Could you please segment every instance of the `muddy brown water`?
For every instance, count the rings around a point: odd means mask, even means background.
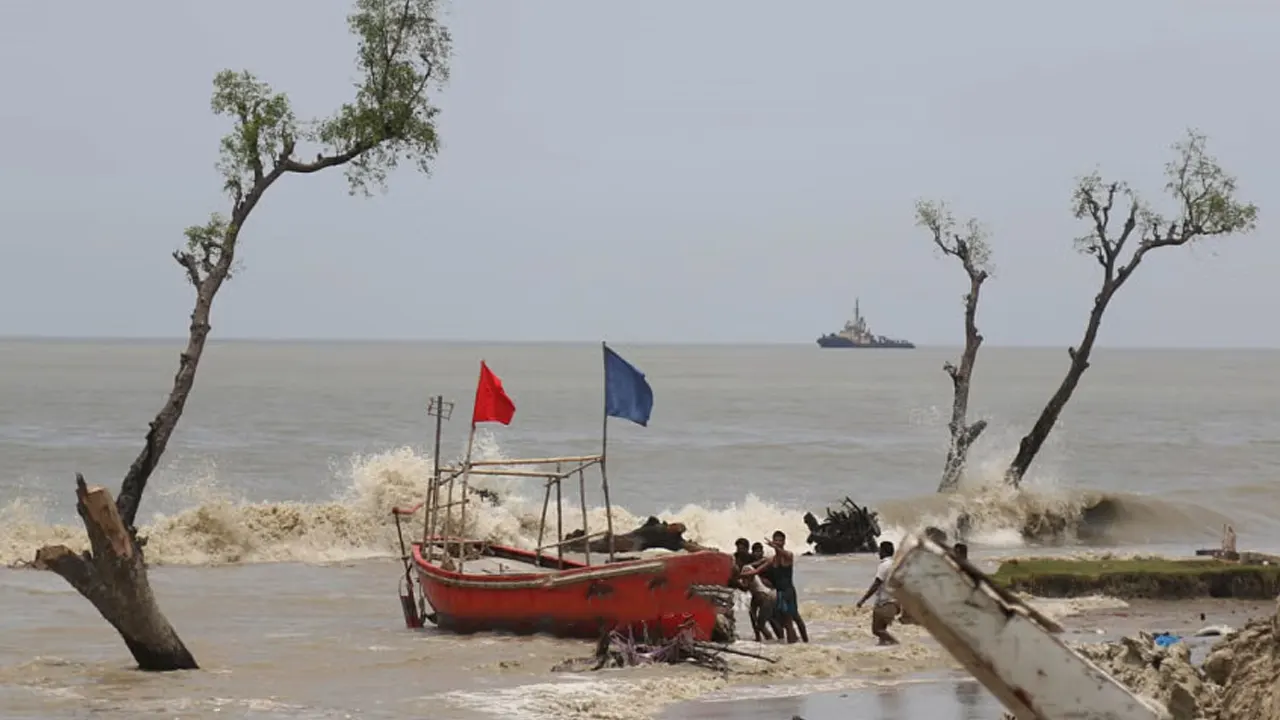
[[[590,651],[581,644],[542,638],[458,637],[404,629],[395,592],[399,577],[389,507],[419,501],[430,469],[425,399],[438,391],[459,402],[470,395],[481,356],[502,376],[518,407],[512,426],[482,433],[476,450],[483,458],[585,453],[599,447],[599,346],[214,342],[187,412],[140,511],[160,602],[205,669],[163,677],[133,672],[121,642],[90,606],[55,576],[0,569],[0,718],[402,718],[639,718],[665,713],[775,711],[792,702],[818,717],[850,692],[862,717],[909,717],[932,707],[957,718],[970,700],[931,640],[905,628],[903,648],[877,650],[854,603],[874,572],[871,558],[802,558],[796,576],[814,640],[809,646],[767,647],[780,661],[767,669],[744,661],[728,684],[703,672],[664,668],[569,676],[549,673],[554,663]],[[946,377],[937,369],[953,352],[928,348],[890,355],[821,352],[811,347],[617,347],[648,375],[657,396],[651,426],[611,425],[611,490],[621,527],[652,514],[687,524],[691,539],[721,547],[783,529],[795,540],[804,538],[803,513],[850,498],[878,509],[888,537],[926,525],[949,527],[964,513],[974,519],[973,553],[979,558],[1029,554],[1017,531],[1028,515],[1047,507],[1071,510],[1099,491],[1117,499],[1101,537],[1088,537],[1090,551],[1185,553],[1216,542],[1223,521],[1236,525],[1241,549],[1275,550],[1280,544],[1276,483],[1280,389],[1271,379],[1278,353],[1101,351],[1021,497],[979,492],[952,499],[933,496],[945,448]],[[44,543],[83,541],[72,507],[73,473],[114,487],[139,447],[140,436],[173,377],[176,342],[0,341],[0,564],[28,558]],[[1062,351],[984,349],[981,411],[993,421],[972,459],[975,481],[997,478],[1024,425],[1061,375]],[[485,484],[503,498],[474,517],[476,533],[516,545],[534,543],[542,498],[519,480],[501,477]],[[1077,629],[1103,639],[1131,629],[1177,630],[1199,622],[1195,611],[1130,609],[1096,616],[1097,627]],[[448,457],[461,453],[466,422],[445,426]],[[589,499],[593,528],[603,521],[597,493]],[[1052,552],[1077,553],[1084,548],[1070,541]]]

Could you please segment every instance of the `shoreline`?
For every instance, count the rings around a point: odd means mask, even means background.
[[[891,631],[914,627],[898,649],[918,648],[933,661],[895,671],[887,663],[835,677],[779,678],[759,677],[760,683],[740,677],[707,694],[663,706],[650,715],[657,720],[773,720],[798,716],[806,720],[836,720],[849,717],[852,710],[871,713],[867,717],[928,717],[999,718],[1005,708],[917,626],[894,626]],[[1195,637],[1197,631],[1223,625],[1237,632],[1251,620],[1275,614],[1275,601],[1203,598],[1163,600],[1137,599],[1128,601],[1094,597],[1077,611],[1055,606],[1068,600],[1030,597],[1030,603],[1057,616],[1064,629],[1058,636],[1067,645],[1112,643],[1126,637],[1167,632],[1180,637],[1198,665],[1223,636]],[[862,648],[857,654],[868,656],[887,650]],[[869,646],[873,643],[868,629],[863,629],[866,638],[854,638]],[[771,644],[762,645],[766,654]]]
[[[1229,561],[1210,558],[1112,557],[1087,558],[1031,557],[1004,560],[990,577],[992,582],[1010,591],[1027,593],[1044,598],[1065,598],[1099,594],[1124,599],[1191,600],[1202,598],[1231,598],[1245,600],[1271,600],[1280,594],[1280,559],[1270,555],[1252,554],[1248,560]]]

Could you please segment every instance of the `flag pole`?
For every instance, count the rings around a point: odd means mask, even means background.
[[[465,560],[466,550],[466,515],[468,500],[469,478],[474,440],[476,432],[476,425],[473,419],[470,430],[467,448],[463,467],[462,486],[460,502],[460,522],[459,551],[458,572],[462,573]]]
[[[602,340],[602,361],[604,372],[605,388],[603,404],[602,437],[600,460],[602,479],[602,487],[606,510],[609,562],[613,562],[615,558],[615,541],[606,464],[607,459],[608,417],[608,394],[607,371],[608,365],[607,354],[608,350],[606,342]]]
[[[475,410],[473,402],[473,415],[463,464],[462,485],[460,503],[460,524],[459,549],[458,572],[462,572],[464,567],[466,552],[466,511],[468,502],[469,479],[476,428]],[[483,380],[484,374],[484,364],[482,360],[480,378],[477,383],[477,398],[479,392],[480,384]]]

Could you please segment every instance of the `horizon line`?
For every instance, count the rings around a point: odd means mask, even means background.
[[[603,340],[486,340],[462,338],[293,337],[227,336],[208,338],[207,343],[305,345],[341,344],[396,345],[416,344],[509,346],[516,345],[595,345]],[[178,343],[186,340],[187,336],[124,336],[0,334],[0,342],[102,343],[107,344],[137,343],[142,344]],[[674,347],[785,347],[814,345],[814,341],[738,341],[623,340],[602,341],[637,346]],[[1280,345],[1209,345],[1195,346],[1098,344],[1094,349],[1131,350],[1215,351],[1262,351],[1280,350]],[[1020,344],[1000,344],[984,343],[983,347],[989,349],[1067,350],[1068,345]],[[961,349],[963,344],[917,344],[915,349]]]

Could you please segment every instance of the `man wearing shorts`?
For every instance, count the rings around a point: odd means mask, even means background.
[[[886,582],[892,568],[895,548],[892,542],[884,541],[879,544],[879,554],[880,560],[874,580],[864,595],[857,603],[857,607],[862,607],[874,594],[875,598],[872,614],[872,633],[877,637],[879,645],[898,645],[898,640],[887,631],[901,609],[888,590]]]
[[[772,537],[768,542],[774,549],[774,554],[741,572],[741,576],[748,577],[768,572],[777,595],[775,615],[781,621],[788,644],[797,642],[796,628],[798,624],[804,641],[808,642],[807,632],[799,615],[797,595],[793,578],[795,557],[793,553],[785,547],[786,535],[779,529],[773,533]]]

